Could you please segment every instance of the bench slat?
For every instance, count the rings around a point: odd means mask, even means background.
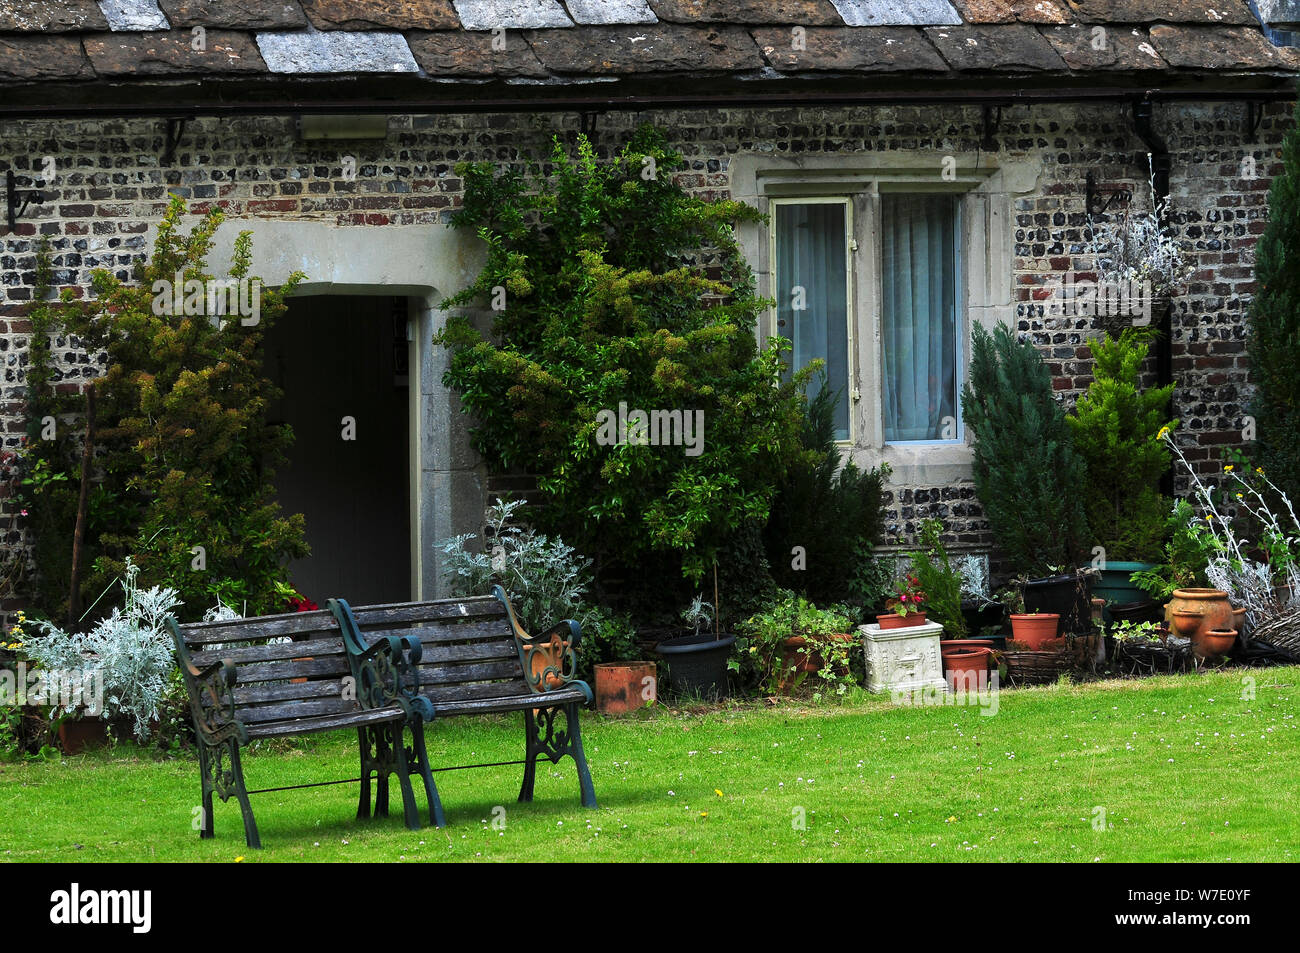
[[[324,610],[256,617],[251,619],[209,623],[190,623],[181,627],[187,645],[196,648],[215,642],[236,643],[279,637],[304,638],[314,634],[327,635],[331,633],[338,635],[338,625],[332,614]]]
[[[250,726],[247,731],[250,738],[271,737],[279,737],[303,734],[308,734],[400,720],[404,717],[402,710],[396,707],[338,715],[328,715],[285,722],[271,722]]]
[[[288,701],[330,697],[341,697],[343,685],[341,678],[333,678],[286,684],[272,684],[236,685],[233,692],[237,708],[247,705],[264,704],[279,701]]]
[[[464,664],[422,664],[418,666],[421,689],[431,685],[511,679],[521,678],[522,670],[516,654],[512,659]]]
[[[333,638],[314,638],[309,640],[275,644],[225,648],[218,650],[193,652],[191,658],[197,666],[204,667],[215,662],[227,660],[237,663],[254,663],[306,657],[320,657],[338,654],[343,655],[345,650],[340,636],[335,632]]]
[[[350,713],[356,710],[357,704],[354,699],[343,699],[341,693],[335,696],[306,700],[299,700],[275,704],[243,706],[238,709],[238,717],[244,724],[249,725],[271,721],[281,721],[326,715],[338,715]]]
[[[532,693],[498,698],[459,700],[441,703],[434,703],[436,717],[446,717],[464,714],[479,714],[520,710],[531,708],[551,707],[572,702],[586,703],[586,695],[578,688],[562,688],[546,693]]]
[[[293,660],[236,666],[237,684],[244,684],[294,678],[327,678],[350,674],[349,664],[345,656],[339,655],[301,660]]]
[[[369,645],[386,636],[407,637],[417,639],[426,645],[460,642],[485,641],[496,639],[513,639],[513,634],[507,620],[501,619],[458,624],[442,623],[421,628],[376,629],[369,631],[363,630],[362,635]]]
[[[445,701],[471,700],[477,698],[493,698],[517,696],[528,694],[532,691],[525,681],[521,679],[509,681],[460,683],[452,685],[428,686],[421,684],[421,694],[433,701],[436,706]]]
[[[359,627],[363,630],[393,628],[415,622],[430,622],[487,617],[504,617],[504,609],[492,596],[472,599],[456,600],[445,600],[417,603],[402,603],[384,606],[354,607],[353,612]]]
[[[518,665],[518,651],[513,640],[499,640],[488,642],[478,642],[465,645],[433,645],[424,647],[421,666],[459,662],[491,661],[514,658]],[[522,676],[522,665],[519,670]]]

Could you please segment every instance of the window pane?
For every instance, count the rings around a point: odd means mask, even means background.
[[[957,439],[959,375],[957,292],[957,198],[945,195],[911,195],[887,193],[882,196],[882,309],[881,324],[883,365],[884,437],[887,442]]]
[[[846,256],[846,205],[842,203],[779,204],[775,206],[776,243],[777,333],[793,341],[792,366],[796,370],[819,358],[825,361],[826,382],[839,394],[834,417],[836,440],[849,440],[849,388]],[[810,383],[809,397],[814,397],[820,387],[820,375]]]

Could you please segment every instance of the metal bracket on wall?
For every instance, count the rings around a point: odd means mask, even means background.
[[[1086,174],[1085,185],[1086,211],[1090,218],[1104,214],[1116,205],[1127,207],[1130,203],[1132,198],[1132,190],[1123,186],[1105,188],[1097,186],[1094,172],[1090,171]]]
[[[188,122],[188,118],[170,118],[166,120],[167,124],[165,136],[165,147],[160,161],[162,165],[169,165],[174,159],[176,150],[184,133],[185,126]]]
[[[1000,124],[1002,107],[985,104],[982,108],[982,131],[981,148],[989,152],[997,151],[996,132]]]
[[[1263,121],[1264,109],[1264,104],[1253,100],[1247,100],[1246,129],[1247,133],[1252,137],[1258,131]]]
[[[33,202],[40,204],[45,200],[40,191],[30,191],[20,205],[18,204],[19,198],[14,171],[10,170],[6,172],[6,186],[8,233],[16,232],[17,219],[24,214],[29,204]]]

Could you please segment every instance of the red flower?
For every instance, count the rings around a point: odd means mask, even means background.
[[[291,598],[287,601],[289,609],[295,612],[315,611],[320,608],[315,602],[303,597]]]

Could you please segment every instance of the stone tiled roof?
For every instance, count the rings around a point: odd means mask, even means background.
[[[175,103],[231,93],[267,98],[353,86],[358,94],[432,98],[559,96],[579,88],[632,96],[670,84],[699,98],[724,89],[886,89],[926,84],[933,89],[1013,88],[1201,85],[1276,87],[1300,71],[1300,50],[1275,44],[1247,0],[634,0],[0,0],[0,85],[37,91],[51,103],[139,101],[141,90],[165,88]],[[1284,26],[1296,18],[1290,0],[1263,0],[1263,18]]]

